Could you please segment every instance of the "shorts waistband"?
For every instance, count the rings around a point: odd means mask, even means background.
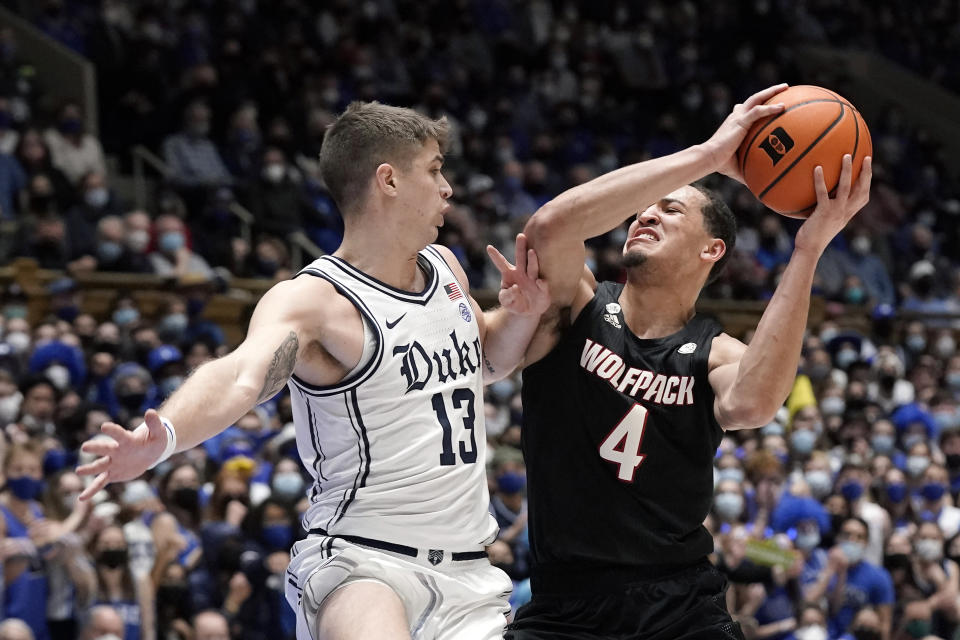
[[[570,596],[606,593],[621,591],[626,586],[661,580],[670,577],[694,572],[703,568],[712,566],[707,558],[692,563],[682,564],[654,564],[629,566],[574,564],[541,564],[531,569],[531,589],[536,595]]]
[[[450,560],[454,562],[478,560],[486,558],[487,554],[484,550],[452,552],[440,549],[420,549],[404,545],[360,536],[340,534],[331,534],[320,528],[315,528],[308,531],[308,535],[319,535],[334,538],[338,538],[358,545],[399,554],[407,557],[424,559],[435,565],[443,561],[445,555],[449,554]]]

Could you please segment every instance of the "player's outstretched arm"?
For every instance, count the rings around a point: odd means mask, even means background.
[[[763,314],[749,347],[726,335],[719,336],[714,341],[710,356],[710,381],[716,395],[715,415],[720,425],[727,429],[755,428],[769,423],[787,396],[794,382],[801,351],[803,335],[806,327],[814,274],[819,258],[831,240],[868,201],[872,170],[872,158],[866,157],[856,186],[851,184],[852,168],[851,156],[843,157],[840,180],[834,198],[830,198],[824,181],[822,167],[815,168],[814,179],[818,203],[816,208],[797,233],[794,250],[780,283]]]
[[[783,109],[783,104],[764,105],[766,101],[787,87],[784,83],[756,93],[742,104],[738,104],[707,142],[670,155],[623,167],[568,190],[544,205],[532,216],[524,231],[539,258],[542,276],[549,282],[554,303],[561,307],[570,306],[579,292],[579,284],[583,275],[584,241],[614,229],[628,218],[670,192],[716,171],[738,178],[734,159],[739,146],[752,124],[763,117],[777,113]]]
[[[110,482],[132,480],[172,453],[194,447],[234,423],[253,407],[274,395],[285,385],[308,338],[305,333],[312,324],[305,321],[310,311],[296,281],[279,283],[265,294],[258,304],[251,319],[245,341],[230,354],[200,366],[164,404],[159,411],[148,410],[141,425],[131,432],[110,421],[101,425],[101,432],[108,437],[91,439],[82,446],[82,451],[98,456],[94,461],[77,469],[78,474],[96,476],[80,497],[89,498]],[[314,307],[313,326],[323,324]]]

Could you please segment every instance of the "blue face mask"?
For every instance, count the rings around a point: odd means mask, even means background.
[[[821,538],[818,531],[812,531],[814,532],[798,533],[795,540],[795,543],[798,548],[802,550],[809,550],[815,548],[820,544]]]
[[[35,499],[42,493],[45,484],[42,479],[38,479],[28,476],[21,476],[19,477],[8,477],[6,485],[17,499],[25,501]]]
[[[824,470],[812,470],[805,473],[805,479],[810,488],[812,495],[818,499],[828,495],[832,487],[832,481],[830,473]]]
[[[293,530],[291,525],[272,525],[263,527],[263,540],[271,549],[278,550],[284,550],[289,549],[293,541]]]
[[[122,246],[118,243],[111,241],[103,241],[97,247],[97,256],[103,261],[107,263],[115,262],[122,254],[123,250]]]
[[[960,389],[960,371],[954,371],[946,374],[946,381],[948,385],[953,389]]]
[[[840,545],[842,551],[851,565],[857,564],[862,560],[865,550],[865,548],[863,544],[847,540],[840,542]]]
[[[113,322],[119,326],[124,326],[130,323],[135,322],[140,318],[139,313],[137,309],[131,308],[122,308],[115,311],[112,316]]]
[[[940,500],[946,492],[946,488],[944,485],[937,483],[925,483],[921,489],[921,494],[924,499],[932,502]]]
[[[718,481],[728,480],[732,480],[740,484],[744,481],[744,473],[742,469],[735,467],[729,467],[718,471],[717,475]]]
[[[296,472],[282,472],[275,475],[272,482],[273,494],[278,497],[284,499],[293,499],[301,496],[303,485],[303,481],[301,475]]]
[[[744,501],[741,495],[734,493],[720,493],[715,496],[714,503],[714,507],[717,514],[722,519],[726,521],[732,521],[736,519],[742,511]]]
[[[161,392],[164,397],[168,397],[174,393],[179,388],[183,382],[184,378],[183,376],[169,376],[160,380],[159,387]]]
[[[887,495],[891,502],[899,504],[906,498],[907,490],[906,484],[900,483],[886,485],[886,489]]]
[[[164,316],[159,323],[159,328],[161,332],[177,335],[181,334],[188,328],[189,321],[186,314],[182,313],[174,313]]]
[[[860,498],[863,494],[864,488],[859,482],[853,481],[849,481],[840,486],[840,491],[844,498],[850,501],[854,501]]]
[[[859,359],[859,354],[855,351],[851,349],[843,349],[836,353],[836,363],[839,368],[846,369],[851,364]]]
[[[888,454],[893,450],[894,444],[894,438],[892,435],[884,434],[876,434],[871,439],[871,445],[875,452],[879,454]]]
[[[160,236],[159,243],[159,248],[163,251],[169,253],[174,253],[184,247],[185,241],[183,234],[177,231],[169,231],[164,233]]]
[[[800,429],[792,433],[790,437],[792,450],[796,453],[802,456],[807,456],[812,452],[817,438],[816,434],[812,431],[805,429]]]

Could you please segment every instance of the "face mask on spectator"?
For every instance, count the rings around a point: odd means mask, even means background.
[[[835,337],[839,334],[839,330],[831,327],[827,327],[822,330],[819,334],[820,339],[824,344],[828,343]]]
[[[828,364],[820,363],[809,366],[807,370],[808,376],[815,381],[820,381],[826,378],[830,374],[831,368]]]
[[[71,513],[78,503],[78,500],[81,492],[72,492],[65,495],[61,497],[61,504],[64,509]]]
[[[821,537],[818,531],[810,531],[812,532],[798,533],[795,540],[796,547],[803,550],[809,550],[818,546],[821,541]]]
[[[148,246],[150,238],[149,233],[145,230],[138,229],[130,231],[125,237],[126,244],[130,250],[136,253],[142,253]]]
[[[201,120],[202,121],[194,121],[188,124],[187,130],[190,134],[196,137],[205,137],[209,134],[210,128],[209,122]]]
[[[888,434],[875,434],[871,439],[871,445],[875,453],[885,455],[890,453],[893,449],[895,441],[893,436]]]
[[[160,237],[159,242],[159,246],[161,250],[167,253],[175,253],[185,246],[185,240],[183,234],[178,231],[169,231],[163,233]]]
[[[929,459],[924,456],[912,456],[908,456],[906,463],[907,470],[910,476],[915,478],[920,476],[928,467],[930,463]]]
[[[806,429],[802,429],[793,432],[790,438],[792,451],[802,456],[808,456],[813,450],[817,436],[814,432]]]
[[[924,336],[920,334],[910,334],[905,339],[905,344],[908,349],[914,353],[920,353],[924,351],[926,347],[926,340]]]
[[[715,509],[719,517],[726,521],[733,521],[739,516],[743,508],[743,497],[735,493],[720,493],[715,496],[714,503]]]
[[[899,504],[905,499],[907,491],[906,483],[895,483],[893,484],[888,484],[886,488],[887,496],[892,503]]]
[[[946,491],[946,487],[938,482],[925,483],[921,489],[921,494],[925,500],[933,502],[940,500]]]
[[[120,404],[130,412],[138,413],[146,398],[146,392],[134,392],[119,393],[117,397]]]
[[[845,403],[844,399],[838,396],[829,396],[820,401],[820,408],[822,413],[827,416],[841,415],[845,408]]]
[[[859,627],[852,630],[852,633],[855,640],[881,640],[882,636],[880,630],[866,627]]]
[[[272,163],[265,166],[262,174],[264,179],[268,182],[275,184],[280,183],[284,178],[286,174],[286,167],[282,164]]]
[[[124,326],[139,320],[139,311],[134,308],[127,307],[127,308],[116,309],[112,315],[113,322],[119,326]]]
[[[127,549],[108,549],[100,552],[97,557],[97,562],[111,569],[116,569],[126,564],[128,557],[128,553]]]
[[[907,622],[905,629],[907,633],[911,638],[920,639],[930,635],[932,625],[929,620],[914,619]]]
[[[54,364],[44,369],[44,374],[53,384],[58,390],[63,391],[69,387],[70,383],[70,372],[64,365],[58,364]]]
[[[105,207],[109,200],[109,191],[104,187],[96,187],[89,190],[84,193],[84,202],[90,207],[94,209],[99,209]]]
[[[805,473],[805,479],[814,497],[819,499],[829,494],[832,487],[832,480],[829,472],[815,469]]]
[[[303,486],[303,480],[299,473],[291,471],[278,473],[274,476],[272,484],[273,494],[283,499],[292,499],[300,496]]]
[[[860,498],[863,494],[864,488],[858,481],[850,480],[840,485],[840,492],[843,496],[845,498],[850,501],[854,501]]]
[[[956,390],[960,390],[960,371],[951,371],[946,376],[946,381],[948,385],[952,389]]]
[[[122,255],[123,249],[119,243],[111,241],[102,241],[97,246],[97,254],[101,261],[108,263],[114,262]]]
[[[839,544],[843,553],[847,558],[849,563],[852,565],[859,563],[864,555],[865,550],[865,546],[861,543],[848,540],[844,540]]]
[[[23,318],[27,317],[27,307],[23,304],[12,303],[4,306],[3,311],[3,315],[6,319]]]
[[[956,342],[950,335],[939,337],[935,345],[935,351],[938,356],[945,359],[950,357],[956,352]]]
[[[36,499],[42,492],[44,488],[44,481],[41,479],[36,479],[27,475],[18,477],[8,477],[6,484],[16,498],[24,501]]]
[[[31,340],[30,336],[26,332],[18,331],[14,331],[6,334],[5,338],[5,342],[13,349],[14,353],[20,354],[28,350],[30,346]]]
[[[852,363],[856,362],[859,358],[858,352],[852,349],[842,349],[836,353],[836,363],[839,368],[844,369],[848,368]]]
[[[764,436],[774,435],[775,436],[781,436],[784,434],[784,430],[783,426],[779,423],[774,421],[768,424],[761,429],[761,434]]]
[[[739,484],[743,482],[744,478],[744,474],[743,470],[737,467],[727,467],[729,468],[720,469],[717,475],[718,479],[718,482],[725,480],[733,480]]]
[[[818,625],[809,625],[809,626],[798,628],[795,634],[796,640],[827,640],[828,636],[825,628]]]
[[[79,314],[80,310],[78,306],[74,304],[70,304],[61,307],[56,310],[56,316],[64,321],[72,323]]]
[[[910,558],[907,554],[901,553],[895,553],[891,554],[885,554],[884,559],[884,567],[889,571],[893,571],[901,569],[906,569],[910,567]]]
[[[174,504],[186,510],[191,511],[195,510],[198,506],[199,502],[199,493],[197,489],[192,487],[182,487],[173,491],[171,495],[171,499]]]
[[[903,441],[904,449],[908,451],[917,443],[926,441],[926,437],[922,434],[915,433],[911,433],[904,436]]]
[[[271,549],[278,550],[285,550],[289,548],[293,540],[293,530],[291,525],[278,524],[278,525],[263,526],[263,540]]]
[[[58,127],[61,133],[65,135],[73,135],[80,134],[83,130],[83,122],[80,118],[68,117],[60,120]]]
[[[941,431],[947,431],[956,429],[960,424],[959,416],[956,410],[948,410],[944,411],[937,411],[933,413],[933,417]]]
[[[188,317],[183,313],[172,313],[163,317],[159,322],[158,329],[163,333],[168,333],[174,335],[181,335],[186,329],[189,322]]]
[[[22,401],[22,394],[16,393],[0,398],[0,426],[4,426],[9,423],[15,420],[19,412]]]
[[[166,397],[168,397],[174,393],[182,384],[184,380],[184,376],[169,376],[160,380],[159,387],[162,394]]]
[[[941,541],[933,539],[923,539],[917,541],[914,546],[916,552],[921,559],[930,562],[934,562],[940,560],[943,554],[943,545]]]
[[[32,437],[42,435],[53,435],[56,430],[55,425],[50,421],[41,421],[31,414],[26,414],[21,418],[20,423],[24,430]]]

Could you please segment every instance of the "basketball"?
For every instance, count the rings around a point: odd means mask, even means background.
[[[872,154],[872,143],[869,131],[862,116],[850,102],[833,91],[818,86],[798,85],[787,89],[768,100],[767,104],[784,103],[785,109],[780,113],[760,120],[752,126],[738,151],[738,164],[748,188],[765,206],[783,215],[798,218],[806,218],[817,205],[813,174],[814,168],[819,165],[823,167],[825,183],[832,197],[839,181],[843,154],[852,155],[852,184],[856,183],[865,157]]]

